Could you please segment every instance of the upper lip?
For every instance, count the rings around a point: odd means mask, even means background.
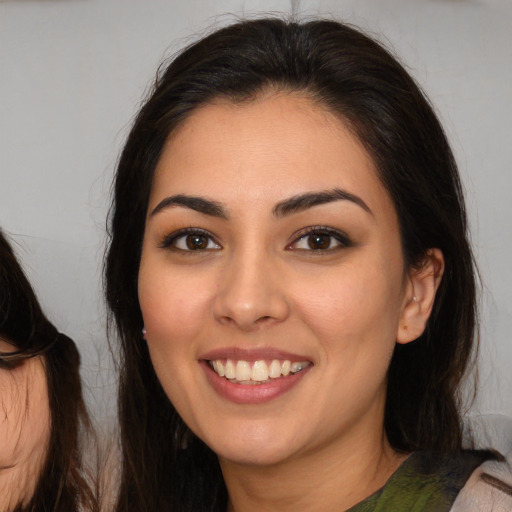
[[[204,360],[218,360],[222,359],[241,360],[249,362],[252,362],[260,360],[288,360],[292,362],[298,362],[311,361],[310,357],[304,355],[296,354],[268,347],[269,348],[260,348],[250,349],[235,347],[227,347],[212,350],[202,355],[199,359]]]

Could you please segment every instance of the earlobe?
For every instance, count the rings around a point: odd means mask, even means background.
[[[436,294],[441,281],[444,270],[444,258],[440,249],[434,248],[427,250],[424,258],[420,266],[411,267],[409,271],[400,318],[397,335],[397,343],[404,344],[411,342],[418,338],[424,331],[432,310]]]

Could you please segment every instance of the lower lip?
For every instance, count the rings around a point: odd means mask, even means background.
[[[232,383],[224,377],[220,377],[210,366],[204,359],[201,363],[210,384],[219,395],[235,403],[244,404],[257,404],[270,401],[284,394],[296,385],[304,376],[312,366],[311,364],[299,372],[288,376],[270,380],[262,384],[256,384],[252,385]]]

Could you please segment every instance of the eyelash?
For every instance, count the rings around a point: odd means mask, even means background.
[[[354,244],[348,235],[341,231],[325,226],[312,226],[302,230],[294,236],[294,241],[286,247],[289,249],[294,249],[317,254],[335,251],[339,249],[352,247]],[[329,246],[326,248],[312,248],[310,245],[309,248],[301,248],[295,247],[299,242],[304,240],[307,244],[307,238],[314,236],[324,236],[329,237]],[[332,248],[333,238],[338,243]]]
[[[293,242],[287,245],[286,250],[295,250],[319,254],[334,251],[343,248],[351,247],[354,245],[350,238],[344,232],[325,226],[312,226],[302,230],[295,234]],[[169,249],[186,253],[200,252],[221,249],[221,245],[217,242],[211,233],[201,228],[185,228],[172,233],[164,237],[159,247],[163,249]],[[300,242],[305,241],[314,235],[322,237],[328,237],[329,246],[325,248],[314,248],[310,246],[307,248],[300,248],[295,246]],[[205,247],[187,248],[177,246],[177,244],[182,238],[186,245],[188,236],[205,237],[207,245]],[[333,239],[338,243],[333,247]],[[214,244],[213,248],[208,246]]]
[[[159,248],[176,250],[184,253],[200,252],[207,250],[214,250],[222,247],[216,242],[212,234],[205,230],[200,228],[185,228],[167,235],[162,241],[159,246]],[[205,237],[207,240],[207,247],[193,249],[189,247],[188,249],[177,247],[176,243],[182,238],[186,244],[186,238],[190,236]],[[211,243],[215,244],[216,247],[208,247]]]

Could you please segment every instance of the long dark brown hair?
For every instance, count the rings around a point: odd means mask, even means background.
[[[0,337],[14,345],[16,351],[0,354],[0,371],[8,371],[23,363],[27,358],[43,356],[48,390],[51,422],[50,438],[45,462],[38,479],[34,494],[27,505],[18,505],[14,512],[72,512],[96,510],[96,500],[90,484],[83,471],[80,439],[90,428],[89,419],[83,399],[79,372],[80,358],[74,342],[68,337],[57,330],[44,314],[31,286],[15,256],[11,246],[0,230]]]
[[[350,127],[372,157],[380,177],[394,203],[398,216],[406,264],[420,265],[429,247],[442,249],[446,268],[425,333],[417,341],[396,347],[389,370],[385,423],[386,435],[394,448],[402,451],[431,450],[452,454],[461,448],[460,386],[472,357],[476,333],[475,268],[468,240],[465,208],[457,168],[444,131],[424,94],[398,61],[376,41],[350,26],[334,21],[318,20],[301,23],[272,18],[239,22],[216,31],[187,48],[158,74],[154,87],[135,120],[117,167],[110,218],[110,238],[105,267],[106,298],[120,337],[120,366],[119,407],[123,457],[122,481],[117,511],[211,511],[225,508],[226,491],[215,455],[198,439],[185,450],[180,449],[186,429],[159,384],[141,333],[143,322],[137,294],[137,281],[146,214],[154,170],[169,134],[199,106],[219,97],[240,103],[270,89],[300,91],[338,115]]]

